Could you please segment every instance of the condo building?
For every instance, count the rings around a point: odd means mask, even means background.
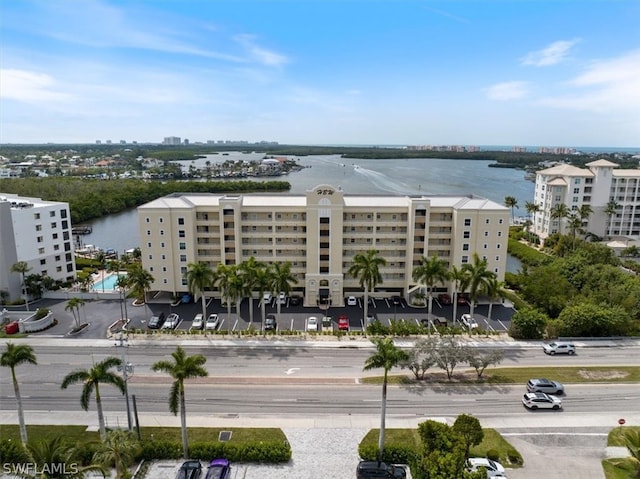
[[[10,272],[11,266],[20,261],[26,262],[28,269],[26,275],[35,274],[61,281],[74,280],[76,273],[75,260],[72,242],[72,227],[68,203],[45,201],[38,198],[22,197],[12,194],[0,193],[0,290],[8,295],[9,302],[22,298],[22,274]]]
[[[154,276],[153,290],[179,294],[189,291],[185,276],[189,263],[205,262],[215,269],[219,264],[234,265],[253,257],[261,263],[289,262],[297,283],[293,287],[294,292],[303,296],[305,305],[311,306],[328,297],[335,306],[343,306],[345,296],[363,293],[358,280],[347,274],[355,255],[374,248],[387,263],[381,269],[383,281],[375,289],[380,294],[397,294],[407,298],[421,287],[412,278],[412,272],[424,256],[430,258],[435,255],[448,263],[449,267],[471,262],[474,252],[487,261],[488,268],[502,281],[506,269],[509,209],[487,199],[474,196],[424,196],[350,195],[330,185],[319,185],[302,194],[190,194],[177,193],[154,200],[138,208],[143,267]],[[442,291],[452,291],[452,285],[442,285]]]
[[[536,172],[534,201],[540,210],[533,214],[533,231],[543,240],[553,233],[567,234],[566,218],[552,218],[552,213],[557,204],[563,204],[570,210],[579,210],[582,205],[589,205],[594,212],[582,223],[582,229],[604,238],[625,238],[631,240],[640,240],[640,169],[617,169],[619,165],[604,159],[600,159],[586,164],[586,168],[581,168],[566,164],[558,165]]]

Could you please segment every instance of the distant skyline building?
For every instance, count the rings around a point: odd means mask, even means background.
[[[586,164],[586,169],[566,164],[562,164],[538,171],[536,175],[534,201],[540,210],[533,214],[533,222],[534,232],[544,240],[550,235],[555,233],[568,234],[567,218],[552,218],[552,214],[557,205],[564,204],[569,211],[578,211],[582,205],[589,205],[594,212],[583,222],[582,229],[604,238],[625,238],[631,240],[640,240],[640,169],[615,169],[620,166],[603,158]]]
[[[162,143],[162,144],[167,145],[180,145],[181,143],[181,137],[169,136],[171,137],[165,137]]]
[[[22,279],[20,274],[10,272],[11,266],[20,260],[26,262],[29,268],[27,275],[36,274],[49,277],[55,280],[65,281],[75,279],[76,273],[75,258],[73,248],[71,217],[68,203],[45,201],[39,198],[23,197],[14,194],[0,193],[0,291],[7,291],[9,302],[22,298]]]

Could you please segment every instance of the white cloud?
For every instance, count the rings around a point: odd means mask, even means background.
[[[573,39],[575,40],[563,41],[557,41],[551,44],[544,49],[528,53],[526,56],[521,59],[522,64],[527,65],[540,66],[551,66],[560,63],[566,59],[572,47],[576,45],[579,41],[579,39]]]
[[[514,81],[510,82],[506,82],[495,84],[485,89],[485,93],[490,100],[505,101],[523,98],[528,94],[528,83],[523,81]]]
[[[12,69],[0,69],[0,97],[27,102],[54,101],[61,101],[69,99],[70,95],[56,90],[57,86],[53,77],[47,74],[24,70]]]
[[[236,35],[234,38],[237,43],[244,47],[252,58],[262,64],[269,66],[279,66],[288,62],[287,57],[278,53],[266,49],[255,44],[255,36],[246,34]]]
[[[550,97],[543,99],[541,103],[549,106],[586,111],[611,112],[616,110],[621,111],[640,111],[640,89],[637,82],[640,77],[640,50],[636,50],[615,58],[592,62],[584,72],[567,83],[571,92],[565,96]]]

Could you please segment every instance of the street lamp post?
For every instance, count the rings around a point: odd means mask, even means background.
[[[124,331],[120,333],[120,337],[116,340],[115,347],[120,349],[122,364],[118,367],[118,371],[122,371],[125,390],[126,407],[128,426],[128,430],[132,432],[132,421],[129,397],[128,388],[128,380],[130,373],[133,373],[133,366],[131,363],[127,363],[126,358],[126,348],[128,348],[128,340],[125,335]]]

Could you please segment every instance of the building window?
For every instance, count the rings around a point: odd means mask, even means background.
[[[145,220],[146,223],[149,223],[150,222],[150,218],[148,217],[146,217]]]
[[[149,230],[148,229],[146,233],[148,237],[149,236],[151,235],[151,231]]]
[[[487,231],[484,232],[484,237],[488,237],[489,236],[489,232]]]
[[[574,196],[572,201],[574,202],[572,203],[578,203],[579,201],[579,197],[575,196]]]
[[[167,284],[168,282],[166,278],[163,279],[163,284]]]
[[[62,228],[64,229],[68,229],[68,222],[65,220],[63,220],[62,223]]]
[[[465,218],[464,221],[464,226],[471,226],[471,219],[469,218]]]
[[[42,236],[38,236],[37,238],[37,242],[40,243],[44,242],[43,241],[43,237]]]
[[[184,230],[179,230],[178,234],[179,238],[185,238],[186,236],[186,234]]]
[[[148,255],[148,259],[151,260],[153,259],[153,256],[152,255]]]
[[[52,235],[52,239],[56,240],[58,239],[58,235],[57,233],[53,233]]]
[[[61,256],[60,255],[56,255],[55,257],[55,261],[59,261],[61,260]]]
[[[160,230],[160,232],[159,232],[162,237],[164,234],[164,230]]]
[[[485,224],[490,224],[490,219],[488,218],[485,219]]]
[[[180,256],[180,262],[187,262],[187,256],[183,254],[181,255]]]
[[[58,251],[60,247],[57,243],[55,246],[54,244],[54,251]]]
[[[573,191],[574,194],[579,194],[580,192],[580,188],[574,188]]]
[[[501,217],[499,220],[499,224],[503,224],[504,221]]]
[[[179,245],[179,249],[182,250],[186,250],[186,243],[184,242],[180,242]]]
[[[57,228],[57,224],[56,222],[52,222],[51,224],[51,228],[53,229]]]
[[[178,218],[178,225],[184,225],[185,223],[184,218]]]
[[[575,178],[574,180],[574,184],[578,185],[579,184],[581,183],[581,179],[579,178]]]
[[[165,242],[161,242],[160,245],[162,248],[165,248]]]
[[[148,242],[147,245],[148,248],[151,248],[152,247],[152,243],[150,242]]]
[[[162,260],[166,260],[166,255],[164,254],[162,254],[161,257]]]
[[[497,234],[498,237],[501,237],[502,235],[502,231],[498,231]]]
[[[464,231],[463,234],[463,238],[465,239],[469,239],[470,237],[470,232],[468,231]]]
[[[159,223],[163,223],[164,219],[163,217],[159,217]]]
[[[38,249],[38,253],[41,254],[45,254],[45,249],[46,248],[42,247]]]
[[[56,268],[56,272],[62,272],[62,268],[61,266],[57,266]]]
[[[42,229],[42,225],[38,225],[40,224],[36,225],[36,231],[41,231]]]
[[[496,246],[497,249],[500,249],[501,245],[498,243]]]
[[[469,257],[467,255],[463,255],[461,259],[461,263],[465,264],[469,262]]]
[[[45,265],[46,263],[46,259],[40,259],[40,265]]]
[[[50,217],[54,217],[56,216],[55,211],[51,211],[49,212],[50,216]]]
[[[63,209],[61,210],[60,211],[60,217],[64,219],[65,218],[67,218],[67,210]]]
[[[495,261],[500,261],[500,256],[496,256],[495,259]]]
[[[167,270],[166,266],[163,266],[162,268],[162,272],[166,272]]]
[[[183,286],[187,286],[187,280],[186,278],[182,278],[181,282]]]
[[[469,245],[470,244],[467,243],[463,244],[463,251],[469,251]]]
[[[41,219],[40,218],[40,213],[35,213],[34,215],[34,219],[37,220]]]
[[[186,275],[187,271],[188,271],[187,267],[184,267],[184,266],[180,268],[181,273],[182,275]]]
[[[483,246],[483,249],[487,249],[488,247],[489,246],[485,243]]]

